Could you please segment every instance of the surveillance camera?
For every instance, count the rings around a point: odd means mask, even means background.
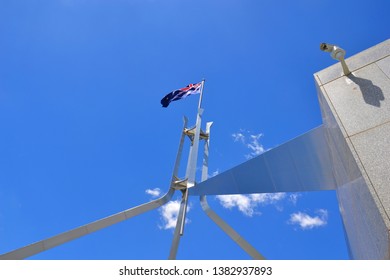
[[[320,48],[323,51],[328,52],[332,52],[334,50],[335,46],[335,45],[325,43],[321,43]]]
[[[339,60],[340,61],[344,59],[346,53],[344,49],[340,48],[341,47],[334,46],[332,51],[331,53],[331,57],[336,60]]]
[[[321,50],[326,52],[330,52],[332,54],[330,54],[332,58],[340,61],[343,59],[344,59],[346,52],[341,48],[335,45],[330,44],[326,43],[321,43],[320,48]]]
[[[331,57],[336,60],[340,61],[342,65],[344,74],[347,75],[348,75],[351,73],[348,68],[344,60],[345,54],[346,54],[345,50],[335,45],[330,44],[326,43],[321,43],[320,48],[322,51],[329,52]]]

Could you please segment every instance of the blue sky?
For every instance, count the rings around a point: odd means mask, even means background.
[[[205,121],[213,121],[209,166],[210,175],[226,170],[265,150],[275,147],[322,124],[313,77],[314,73],[335,63],[328,55],[318,50],[321,42],[337,44],[345,49],[348,57],[389,38],[389,0],[359,1],[266,1],[244,0],[207,1],[173,0],[160,1],[132,0],[105,1],[71,0],[40,0],[34,1],[2,0],[0,7],[0,253],[29,244],[151,200],[156,192],[164,193],[168,189],[184,115],[194,124],[198,98],[191,96],[162,109],[160,99],[170,91],[206,79],[203,103]],[[348,256],[335,192],[315,192],[295,194],[223,197],[209,197],[209,202],[218,214],[222,217],[265,256],[270,259],[344,259]],[[35,256],[30,259],[167,259],[174,231],[169,226],[178,204],[174,202],[165,207],[142,215]],[[188,220],[177,257],[181,259],[249,259],[247,255],[202,213],[198,198],[191,198]]]

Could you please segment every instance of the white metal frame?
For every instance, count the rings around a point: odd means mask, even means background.
[[[173,172],[170,186],[168,192],[160,198],[149,202],[123,211],[102,219],[87,224],[71,230],[1,255],[0,260],[19,259],[24,259],[45,251],[57,246],[131,218],[157,208],[169,202],[177,189],[182,192],[182,197],[179,211],[171,247],[168,259],[176,259],[180,238],[184,233],[184,227],[188,201],[189,189],[196,185],[196,170],[199,144],[200,140],[205,140],[202,170],[202,181],[207,180],[208,172],[209,136],[212,122],[206,123],[206,132],[201,131],[201,119],[203,111],[201,107],[204,84],[203,79],[201,88],[197,116],[195,128],[187,129],[188,118],[184,117],[182,132]],[[206,195],[201,195],[200,200],[202,208],[209,217],[231,238],[254,259],[264,259],[264,257],[259,253],[233,229],[216,214],[210,207],[207,202]],[[190,139],[191,143],[185,178],[184,180],[180,180],[178,175],[184,142],[187,135]]]

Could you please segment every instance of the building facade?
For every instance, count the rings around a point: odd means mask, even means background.
[[[389,234],[390,224],[390,39],[347,59],[346,63],[352,73],[346,76],[343,74],[340,62],[319,72],[314,75],[327,140],[333,164],[337,194],[351,258],[356,259],[390,259],[390,238]]]

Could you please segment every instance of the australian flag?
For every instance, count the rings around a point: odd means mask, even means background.
[[[182,99],[188,96],[188,95],[199,94],[201,90],[201,82],[194,84],[190,84],[183,88],[173,91],[169,93],[162,99],[161,98],[161,103],[163,107],[167,107],[171,103],[170,102]]]

